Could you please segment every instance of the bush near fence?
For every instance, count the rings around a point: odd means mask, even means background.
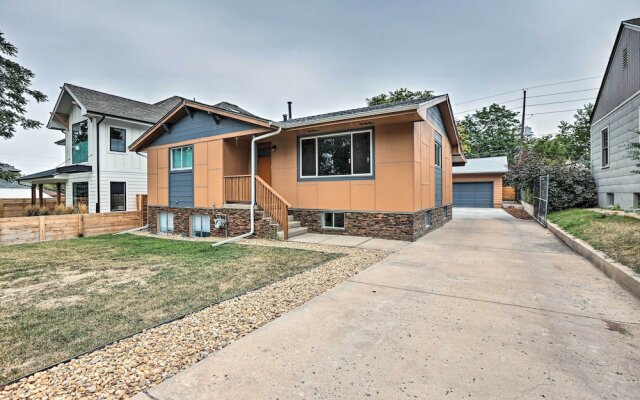
[[[14,217],[18,217],[25,216],[25,209],[31,205],[31,198],[27,199],[0,199],[0,218]],[[53,211],[57,204],[57,199],[53,198],[46,198],[48,199],[43,199],[45,207],[52,211]],[[36,199],[36,205],[39,206],[39,199]],[[64,196],[62,201],[64,204]]]

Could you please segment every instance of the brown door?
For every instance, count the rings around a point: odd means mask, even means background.
[[[257,150],[258,155],[257,164],[257,173],[267,184],[271,185],[271,142],[267,142],[265,143],[259,143]]]

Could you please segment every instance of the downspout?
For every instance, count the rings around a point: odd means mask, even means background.
[[[100,193],[100,147],[99,130],[101,122],[107,117],[103,114],[102,117],[97,123],[96,126],[96,152],[97,160],[96,165],[97,197],[96,208],[95,212],[100,214],[100,198],[101,200]]]
[[[282,128],[280,127],[275,131],[259,136],[253,138],[251,142],[251,194],[250,217],[250,231],[247,233],[211,244],[214,247],[218,246],[245,238],[253,235],[255,231],[255,214],[256,192],[256,145],[257,141],[275,136],[281,133]]]

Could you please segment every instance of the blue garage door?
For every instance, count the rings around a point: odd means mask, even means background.
[[[466,207],[489,208],[493,207],[493,182],[475,182],[471,183],[453,183],[453,205],[457,207]]]

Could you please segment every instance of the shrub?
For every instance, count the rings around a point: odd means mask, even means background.
[[[72,214],[74,210],[72,207],[67,207],[67,206],[63,204],[59,204],[53,209],[52,214],[55,215],[61,215]]]
[[[78,203],[73,209],[73,213],[80,214],[84,214],[88,213],[88,207],[86,204],[82,203]]]
[[[549,175],[549,194],[548,211],[555,211],[570,208],[590,207],[597,205],[597,194],[595,182],[588,165],[581,163],[567,163],[544,159],[539,155],[531,151],[525,151],[515,158],[505,179],[512,186],[527,191],[537,187],[540,176]]]
[[[26,207],[25,206],[24,214],[25,212],[25,216],[36,216],[40,215],[40,207],[36,205],[30,205]]]
[[[46,207],[41,207],[37,205],[32,205],[25,207],[25,216],[43,216],[48,215],[50,214],[50,210]]]

